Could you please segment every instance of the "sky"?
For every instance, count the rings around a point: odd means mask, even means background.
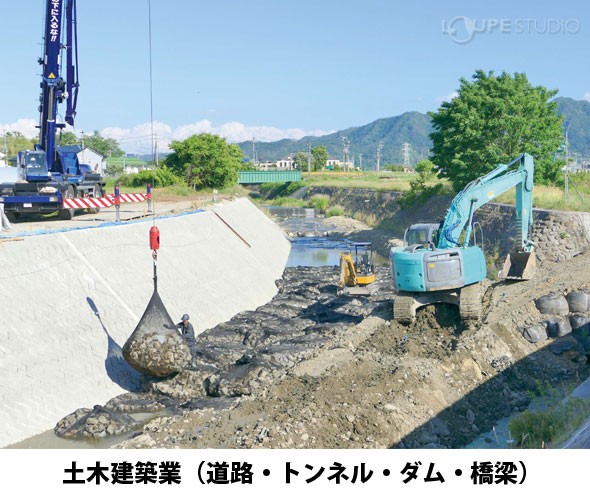
[[[77,0],[80,86],[75,129],[67,128],[78,135],[96,132],[116,139],[127,153],[150,153],[153,128],[158,150],[166,153],[170,140],[182,140],[195,133],[212,132],[235,142],[246,140],[266,141],[324,134],[412,111],[435,111],[444,100],[453,99],[462,77],[469,81],[476,70],[526,74],[532,84],[558,90],[558,96],[590,100],[590,4],[582,0],[547,1],[543,0],[421,0],[217,0],[207,2],[196,0]],[[39,89],[45,0],[4,1],[0,34],[2,76],[0,80],[0,133],[17,130],[33,138],[38,118]]]

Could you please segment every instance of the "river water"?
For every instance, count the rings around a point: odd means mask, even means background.
[[[333,238],[329,236],[338,229],[335,225],[330,223],[330,219],[317,214],[313,208],[292,208],[276,206],[267,206],[266,209],[273,219],[289,236],[291,240],[291,251],[286,266],[290,267],[305,266],[315,267],[326,266],[339,266],[341,253],[350,249],[351,241],[343,238]],[[374,257],[376,265],[386,264],[386,259],[376,253]]]
[[[286,267],[309,266],[313,267],[322,266],[334,266],[340,264],[340,254],[348,248],[348,241],[343,239],[333,240],[329,238],[329,234],[337,228],[327,220],[317,216],[314,209],[306,208],[292,208],[272,206],[265,207],[275,222],[290,236],[292,246]]]

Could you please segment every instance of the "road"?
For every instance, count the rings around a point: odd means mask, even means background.
[[[40,232],[80,229],[88,228],[116,222],[116,208],[113,206],[108,208],[102,208],[98,214],[90,214],[83,210],[78,210],[73,220],[62,220],[56,213],[52,215],[21,215],[18,222],[12,224],[12,229],[0,231],[0,239],[20,237],[36,234]],[[119,217],[121,223],[138,220],[144,218],[150,218],[154,216],[158,217],[192,211],[203,208],[211,202],[210,198],[191,199],[187,198],[182,198],[177,200],[158,202],[153,203],[153,211],[149,211],[147,202],[120,204]]]

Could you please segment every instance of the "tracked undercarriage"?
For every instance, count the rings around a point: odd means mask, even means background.
[[[420,308],[429,305],[439,303],[446,303],[458,306],[461,319],[465,321],[476,321],[481,318],[482,308],[482,298],[485,291],[485,286],[481,283],[477,283],[457,290],[437,291],[433,292],[416,294],[398,291],[394,300],[393,309],[394,319],[398,322],[404,324],[410,324],[416,319],[416,311]]]

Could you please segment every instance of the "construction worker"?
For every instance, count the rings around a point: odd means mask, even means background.
[[[196,341],[195,336],[194,329],[192,325],[189,321],[190,318],[188,314],[184,314],[181,319],[181,322],[176,325],[179,327],[182,335],[189,347],[191,355],[191,365],[194,366],[196,362]]]

